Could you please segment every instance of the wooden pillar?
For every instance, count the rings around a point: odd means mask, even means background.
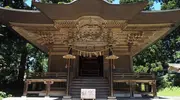
[[[46,84],[46,95],[44,96],[49,96],[51,84],[55,83],[52,81],[45,81],[44,84]]]
[[[145,83],[145,91],[148,92],[149,92],[149,84]]]
[[[28,88],[29,84],[31,84],[31,82],[29,81],[25,81],[24,87],[23,96],[27,96]]]
[[[133,72],[133,57],[134,56],[130,55],[130,72]]]
[[[135,82],[129,81],[130,89],[130,97],[133,98],[134,96],[134,85],[133,87],[134,83]]]
[[[36,88],[36,83],[32,83],[32,90],[35,90]]]
[[[51,64],[51,60],[52,56],[50,52],[49,54],[48,59],[48,72],[50,72],[51,68],[50,70]]]
[[[70,78],[70,61],[72,60],[68,59],[67,72],[67,82],[66,95],[69,96],[69,90]]]
[[[113,89],[113,60],[111,58],[110,63],[110,93],[111,91],[110,96],[113,97],[114,96]]]
[[[156,83],[155,79],[152,83],[153,96],[154,97],[158,96],[157,95]]]

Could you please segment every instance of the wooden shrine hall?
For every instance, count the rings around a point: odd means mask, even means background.
[[[28,74],[25,80],[24,96],[29,96],[33,95],[40,96],[64,96],[68,96],[68,100],[72,98],[81,98],[81,89],[96,89],[96,98],[116,99],[116,97],[132,97],[141,96],[141,97],[149,95],[153,96],[157,96],[156,89],[156,79],[155,75],[146,73],[137,73],[133,72],[133,64],[132,57],[134,56],[159,39],[165,36],[178,26],[180,21],[180,10],[156,11],[143,11],[148,2],[142,2],[130,4],[109,4],[108,2],[101,0],[79,0],[66,4],[45,4],[37,2],[33,2],[33,5],[39,10],[22,10],[16,9],[0,8],[0,22],[17,32],[21,36],[39,49],[48,54],[48,72]]]

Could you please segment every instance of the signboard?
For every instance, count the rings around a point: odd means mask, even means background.
[[[96,89],[81,89],[81,99],[96,99]]]

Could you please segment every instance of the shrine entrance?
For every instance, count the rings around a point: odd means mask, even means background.
[[[103,77],[103,56],[101,56],[95,57],[97,56],[90,57],[86,57],[80,56],[79,59],[79,76],[84,77]]]

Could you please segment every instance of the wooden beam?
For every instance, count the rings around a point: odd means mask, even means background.
[[[158,31],[155,31],[153,37],[152,35],[149,39],[145,40],[142,44],[135,48],[133,48],[132,53],[133,57],[135,55],[147,47],[151,44],[159,39],[168,33],[168,30],[170,30],[169,26],[168,28],[164,28]]]
[[[128,24],[128,26],[126,27],[127,28],[123,30],[125,31],[129,31],[127,30],[136,31],[155,31],[159,30],[163,28],[171,27],[172,25],[172,23],[165,23],[161,24]]]
[[[27,96],[28,90],[29,83],[30,84],[32,83],[29,81],[25,81],[24,86],[23,96]]]
[[[27,31],[20,27],[13,26],[12,28],[17,32],[23,37],[29,41],[29,42],[33,44],[37,47],[43,51],[47,53],[48,51],[48,49],[44,46],[43,46],[36,42],[38,41],[35,40],[31,38],[35,37],[28,34],[34,34],[29,32],[30,31]]]
[[[159,24],[128,24],[127,27],[171,27],[172,23],[161,23]]]
[[[60,55],[62,56],[68,53],[66,52],[52,52],[51,55]],[[123,55],[130,55],[130,53],[128,52],[119,52],[121,53],[116,52],[118,53],[114,52],[115,55],[120,55],[118,56]],[[73,53],[73,55],[79,55],[77,53]],[[105,53],[104,56],[107,56],[108,54],[109,53]]]
[[[25,27],[23,26],[30,27],[54,27],[54,24],[31,24],[23,23],[9,22],[12,26],[21,26]]]
[[[47,81],[60,82],[66,82],[68,80],[64,79],[55,79],[51,78],[53,79],[27,79],[27,81],[34,82],[42,82]]]

